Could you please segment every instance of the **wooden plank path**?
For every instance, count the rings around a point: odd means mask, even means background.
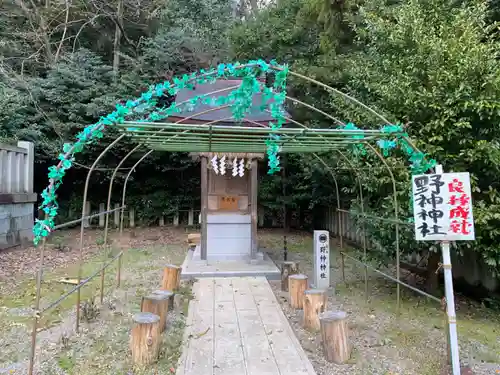
[[[194,300],[190,301],[183,351],[176,374],[181,375],[317,375],[298,341],[265,277],[233,277],[231,278],[200,278],[193,287]]]

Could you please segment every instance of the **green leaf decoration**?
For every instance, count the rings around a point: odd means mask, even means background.
[[[269,127],[273,130],[265,142],[269,168],[268,175],[280,171],[279,153],[281,148],[279,144],[281,137],[275,131],[280,129],[286,122],[284,107],[288,72],[288,65],[279,65],[274,59],[268,63],[263,60],[251,60],[244,64],[238,62],[218,65],[216,69],[203,70],[173,78],[172,82],[167,81],[153,85],[138,98],[117,104],[114,112],[102,117],[95,123],[84,128],[77,136],[75,144],[65,143],[58,157],[59,163],[48,169],[49,185],[41,194],[42,202],[40,208],[45,214],[45,218],[36,220],[33,230],[35,246],[54,229],[54,220],[58,212],[56,193],[67,170],[71,168],[76,154],[83,151],[84,147],[104,137],[105,128],[133,119],[135,122],[158,121],[185,110],[193,110],[198,103],[217,106],[230,105],[233,117],[237,120],[242,120],[254,108],[253,99],[256,94],[262,94],[262,103],[258,106],[260,110],[268,110],[274,120],[269,122]],[[179,106],[174,102],[167,108],[156,108],[157,98],[167,92],[171,95],[175,95],[182,89],[194,90],[195,84],[212,83],[228,77],[240,77],[242,82],[239,87],[226,95],[213,98],[203,95],[197,96]],[[380,149],[388,151],[394,148],[394,141],[407,156],[411,164],[412,173],[423,173],[437,164],[433,159],[427,160],[424,154],[415,150],[405,139],[406,135],[400,125],[387,124],[381,130],[396,139],[383,140],[379,145]],[[276,76],[272,87],[266,87],[259,82],[258,77],[263,72],[272,72]],[[353,146],[356,153],[364,155],[366,151],[363,145],[358,143]],[[348,123],[344,129],[358,129],[354,124]],[[363,140],[364,134],[355,134],[351,138]],[[142,130],[137,127],[130,127],[126,130],[130,132]]]

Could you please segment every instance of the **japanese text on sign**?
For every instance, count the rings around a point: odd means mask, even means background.
[[[314,233],[314,284],[316,288],[325,289],[330,286],[330,275],[329,252],[329,232],[325,231],[315,230]]]
[[[440,240],[456,241],[461,240],[475,240],[469,173],[443,173],[445,174],[421,175],[413,176],[412,184],[413,188],[414,215],[415,223],[416,239],[425,241]]]

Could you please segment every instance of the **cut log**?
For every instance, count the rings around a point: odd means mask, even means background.
[[[164,297],[168,299],[168,307],[167,312],[169,311],[173,311],[174,305],[174,299],[175,293],[171,291],[167,290],[156,290],[152,292],[153,295],[157,295],[166,296]]]
[[[293,275],[290,275],[288,279],[289,282],[290,306],[295,309],[302,309],[303,305],[304,293],[308,286],[308,276],[301,274],[297,274]]]
[[[133,364],[137,366],[144,366],[152,364],[158,359],[160,344],[160,316],[150,313],[144,312],[134,315],[133,319],[136,324],[132,329],[130,343]]]
[[[189,245],[199,245],[201,241],[201,234],[199,233],[190,233],[189,235],[188,233],[187,241]]]
[[[174,265],[167,265],[164,269],[162,284],[161,289],[171,291],[177,291],[179,287],[180,281],[181,272],[182,268],[178,266]]]
[[[317,289],[309,289],[304,292],[304,298],[303,303],[304,315],[303,324],[304,328],[316,331],[320,331],[320,325],[319,314],[323,313],[326,309],[327,303],[327,295],[325,290]]]
[[[296,262],[287,261],[282,263],[281,270],[281,290],[287,292],[289,291],[288,279],[290,275],[297,274],[299,273],[299,266],[297,262]]]
[[[350,359],[351,349],[349,342],[348,334],[347,313],[340,311],[327,311],[319,315],[323,349],[326,360],[338,364],[343,364]]]
[[[169,295],[153,294],[142,298],[141,307],[141,312],[147,312],[152,313],[160,317],[159,327],[160,325],[160,332],[164,331],[166,327],[166,322],[168,309]]]

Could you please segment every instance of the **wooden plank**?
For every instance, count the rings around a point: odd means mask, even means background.
[[[208,199],[208,162],[206,157],[202,157],[201,160],[201,244],[200,248],[201,252],[201,259],[206,261],[207,257],[207,221]]]
[[[258,249],[257,229],[258,221],[257,213],[258,201],[257,203],[258,195],[258,162],[256,158],[251,161],[251,170],[250,193],[251,219],[252,232],[251,237],[252,235],[251,259],[255,259]]]

